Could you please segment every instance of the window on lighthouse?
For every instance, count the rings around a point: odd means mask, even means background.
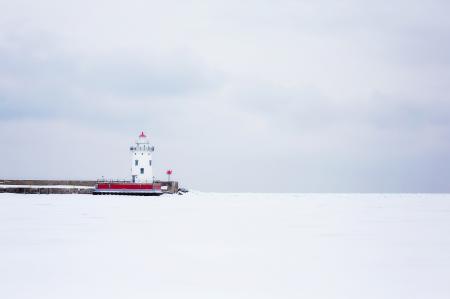
[[[141,174],[144,174],[144,168],[141,168],[140,171]]]
[[[153,165],[152,164],[152,161],[150,159],[149,161],[149,166]]]
[[[138,166],[138,160],[135,160],[135,166]]]

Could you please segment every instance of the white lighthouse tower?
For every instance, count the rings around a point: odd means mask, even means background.
[[[138,183],[153,182],[152,159],[152,154],[154,150],[154,146],[151,146],[148,137],[142,131],[138,139],[134,145],[130,147],[130,149],[132,160],[132,165],[131,169],[132,175],[132,182]]]

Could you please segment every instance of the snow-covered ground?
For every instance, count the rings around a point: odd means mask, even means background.
[[[183,196],[169,195],[158,197],[97,196],[85,195],[36,195],[0,194],[0,298],[247,298],[408,298],[450,298],[450,195],[375,195],[238,194],[219,194],[194,192]]]

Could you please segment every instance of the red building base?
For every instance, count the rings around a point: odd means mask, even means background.
[[[161,184],[157,183],[144,183],[118,182],[100,182],[95,185],[95,189],[93,193],[95,195],[103,195],[107,194],[114,195],[133,195],[154,196],[158,196],[163,194],[161,188]]]

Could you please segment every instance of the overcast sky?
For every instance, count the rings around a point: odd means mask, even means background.
[[[166,169],[173,168],[175,178],[185,187],[206,191],[291,192],[450,192],[450,9],[450,2],[442,0],[388,0],[234,1],[111,1],[88,0],[68,1],[0,1],[0,178],[70,179],[129,178],[131,165],[129,147],[142,129],[148,134],[156,148],[154,155],[154,172],[162,179]]]

